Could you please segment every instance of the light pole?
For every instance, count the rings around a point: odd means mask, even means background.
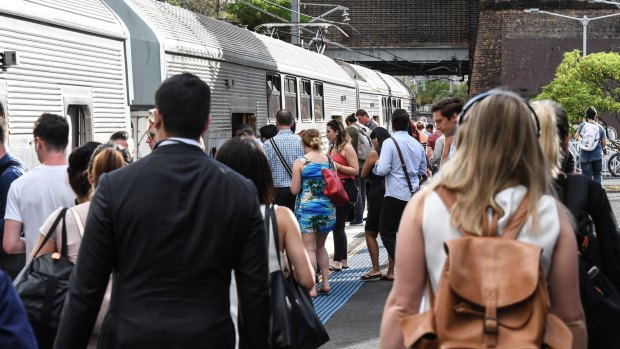
[[[531,8],[529,9],[525,9],[524,12],[533,13],[540,13],[560,17],[579,21],[583,27],[583,50],[582,50],[584,58],[587,54],[587,30],[588,24],[592,21],[616,16],[620,16],[620,13],[619,13],[591,18],[588,18],[585,14],[582,18],[569,16],[551,12],[541,10],[538,8]]]

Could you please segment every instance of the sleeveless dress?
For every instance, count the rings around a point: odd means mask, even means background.
[[[327,197],[323,193],[325,186],[325,181],[321,171],[324,168],[329,168],[329,163],[314,163],[304,157],[300,157],[304,162],[304,166],[301,175],[301,190],[297,198],[295,206],[295,215],[300,226],[301,232],[305,234],[310,233],[328,233],[334,229],[336,216],[334,203]]]
[[[443,247],[444,241],[462,237],[461,232],[451,226],[448,211],[436,192],[432,192],[425,198],[422,224],[426,263],[433,290],[436,291],[441,273],[447,256]],[[560,224],[557,210],[556,201],[552,196],[544,195],[539,201],[537,206],[538,218],[538,229],[531,229],[532,222],[530,216],[518,236],[517,240],[539,246],[543,248],[541,263],[545,274],[548,275],[551,264],[553,251],[560,232]],[[503,230],[516,210],[527,190],[525,186],[519,185],[501,191],[495,197],[496,203],[506,212],[498,219],[498,234],[502,234]]]

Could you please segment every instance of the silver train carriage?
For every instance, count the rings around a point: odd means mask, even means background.
[[[290,109],[296,118],[298,130],[312,128],[325,132],[325,123],[333,118],[342,118],[360,108],[368,109],[370,114],[387,127],[392,110],[399,108],[409,109],[414,94],[399,79],[363,67],[334,61],[327,57],[247,30],[230,24],[154,0],[15,0],[0,3],[0,51],[17,51],[19,62],[0,73],[0,100],[2,116],[8,116],[11,132],[10,141],[11,149],[31,165],[36,164],[36,155],[28,146],[34,121],[43,111],[67,115],[72,127],[72,148],[91,140],[105,141],[112,132],[121,129],[131,131],[137,143],[137,157],[149,153],[145,142],[148,112],[153,106],[153,94],[163,79],[182,72],[193,72],[206,82],[212,89],[211,127],[203,136],[206,150],[211,154],[241,126],[251,126],[256,130],[264,125],[275,122],[275,113],[282,108]]]

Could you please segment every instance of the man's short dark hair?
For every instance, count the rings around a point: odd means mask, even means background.
[[[122,131],[117,131],[115,132],[111,135],[109,140],[111,141],[115,141],[120,140],[127,141],[130,137],[129,138],[129,133],[126,131],[124,131],[120,130]]]
[[[355,115],[359,117],[360,116],[368,116],[368,114],[366,110],[362,109],[358,109],[355,114]]]
[[[595,119],[597,115],[597,111],[596,111],[595,107],[591,106],[590,107],[589,106],[585,112],[585,115],[586,119]]]
[[[273,137],[278,134],[278,130],[276,126],[272,124],[271,124],[263,126],[259,130],[260,136],[263,137],[267,140]]]
[[[210,89],[208,85],[197,76],[189,73],[184,73],[170,77],[165,80],[156,91],[155,96],[155,103],[163,119],[165,131],[170,135],[175,136],[195,139],[200,137],[207,121],[209,117],[210,109]]]
[[[357,122],[358,120],[355,115],[357,114],[350,114],[345,120],[347,124],[352,124]]]
[[[276,121],[279,125],[286,126],[290,126],[293,124],[294,120],[292,115],[291,112],[285,109],[280,109],[276,114]]]
[[[464,104],[463,100],[457,97],[445,97],[434,103],[431,109],[431,113],[439,110],[442,116],[448,119],[451,119],[455,112],[457,115],[462,111]]]
[[[33,130],[33,135],[42,139],[49,150],[64,151],[68,144],[69,130],[69,125],[67,121],[64,117],[55,114],[47,113],[43,113],[35,122]]]
[[[8,139],[8,126],[5,118],[4,117],[0,117],[0,144],[5,144]]]
[[[410,127],[410,120],[409,115],[406,110],[402,109],[398,109],[393,112],[391,119],[392,127],[393,131],[407,131],[408,127]]]
[[[431,123],[427,124],[425,128],[427,129],[425,130],[433,130],[434,127],[433,124],[429,124]]]

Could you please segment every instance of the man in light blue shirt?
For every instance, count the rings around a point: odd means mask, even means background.
[[[426,173],[427,165],[425,151],[422,145],[407,133],[407,128],[410,123],[409,115],[405,110],[399,109],[393,112],[391,122],[394,133],[392,139],[386,140],[383,144],[380,157],[373,170],[376,175],[385,176],[385,183],[386,189],[380,219],[380,232],[383,243],[390,257],[394,258],[395,252],[396,236],[403,210],[411,197],[419,188],[419,177]],[[404,162],[404,167],[394,140],[398,143]],[[404,168],[405,166],[409,179],[405,174]],[[391,274],[386,276],[391,279]]]

